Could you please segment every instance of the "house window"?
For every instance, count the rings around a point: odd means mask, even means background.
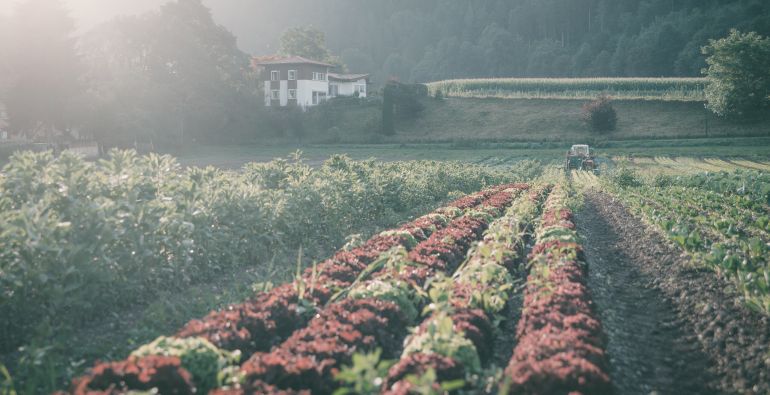
[[[288,92],[288,99],[291,100],[297,100],[296,89],[289,89]]]
[[[298,79],[296,77],[297,71],[295,70],[289,70],[288,73],[288,80],[294,80]]]
[[[280,78],[280,73],[278,70],[274,70],[272,71],[271,72],[271,81],[278,81]]]
[[[326,79],[326,74],[324,73],[317,72],[313,72],[312,75],[313,80],[318,81],[325,81]]]
[[[339,90],[339,86],[335,84],[330,84],[329,89],[329,96],[332,97],[337,97],[338,95]]]
[[[354,90],[355,88],[355,93],[362,95],[366,94],[366,85],[355,85]]]
[[[315,91],[313,92],[312,101],[312,105],[316,105],[320,103],[326,99],[326,92]]]
[[[271,99],[274,100],[279,100],[280,98],[280,91],[278,90],[272,90],[271,93]]]

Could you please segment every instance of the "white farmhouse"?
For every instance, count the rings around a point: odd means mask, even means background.
[[[269,57],[255,57],[252,61],[252,65],[261,72],[264,82],[265,105],[278,107],[295,106],[305,108],[317,105],[331,97],[350,96],[366,97],[367,91],[368,74],[351,74],[347,75],[330,73],[334,65],[297,56],[285,57],[267,56]]]

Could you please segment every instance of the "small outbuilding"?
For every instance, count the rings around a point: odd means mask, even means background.
[[[363,98],[367,97],[367,87],[369,78],[369,74],[344,74],[328,73],[329,87],[329,97],[348,96],[353,96]]]

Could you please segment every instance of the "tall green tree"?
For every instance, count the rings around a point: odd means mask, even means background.
[[[193,142],[217,142],[230,141],[237,136],[244,137],[256,122],[253,117],[261,102],[256,86],[249,73],[249,57],[238,49],[235,37],[225,29],[215,23],[209,9],[199,0],[178,0],[166,4],[158,12],[115,20],[86,35],[82,41],[89,65],[89,78],[92,82],[92,115],[89,120],[89,126],[106,145],[130,146],[135,142],[143,144],[178,146]]]
[[[318,61],[328,63],[339,66],[342,66],[341,62],[338,57],[332,55],[326,45],[326,38],[323,32],[311,26],[312,27],[296,27],[286,30],[282,35],[280,39],[280,47],[279,54],[286,56],[299,56]]]
[[[72,128],[77,125],[75,106],[76,98],[84,91],[81,80],[83,69],[75,48],[76,42],[74,36],[75,28],[74,23],[61,2],[57,0],[27,0],[17,5],[9,24],[10,47],[7,51],[9,55],[7,61],[12,77],[5,102],[11,131],[28,138],[48,140],[65,137]]]
[[[703,49],[708,67],[703,70],[710,82],[706,89],[706,94],[708,102],[707,107],[715,113],[721,116],[740,118],[751,118],[759,116],[770,117],[770,39],[753,32],[744,34],[737,30],[732,30],[727,37],[717,40],[712,40]]]
[[[383,89],[382,120],[381,133],[387,136],[391,136],[395,134],[395,100],[397,85],[394,81],[389,81]]]

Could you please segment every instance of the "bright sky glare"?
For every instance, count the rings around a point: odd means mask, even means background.
[[[71,15],[75,18],[77,25],[80,30],[88,29],[100,23],[119,15],[132,14],[137,14],[156,9],[161,5],[167,2],[167,0],[62,0],[71,11]],[[6,14],[10,14],[19,0],[0,0],[0,13]]]

